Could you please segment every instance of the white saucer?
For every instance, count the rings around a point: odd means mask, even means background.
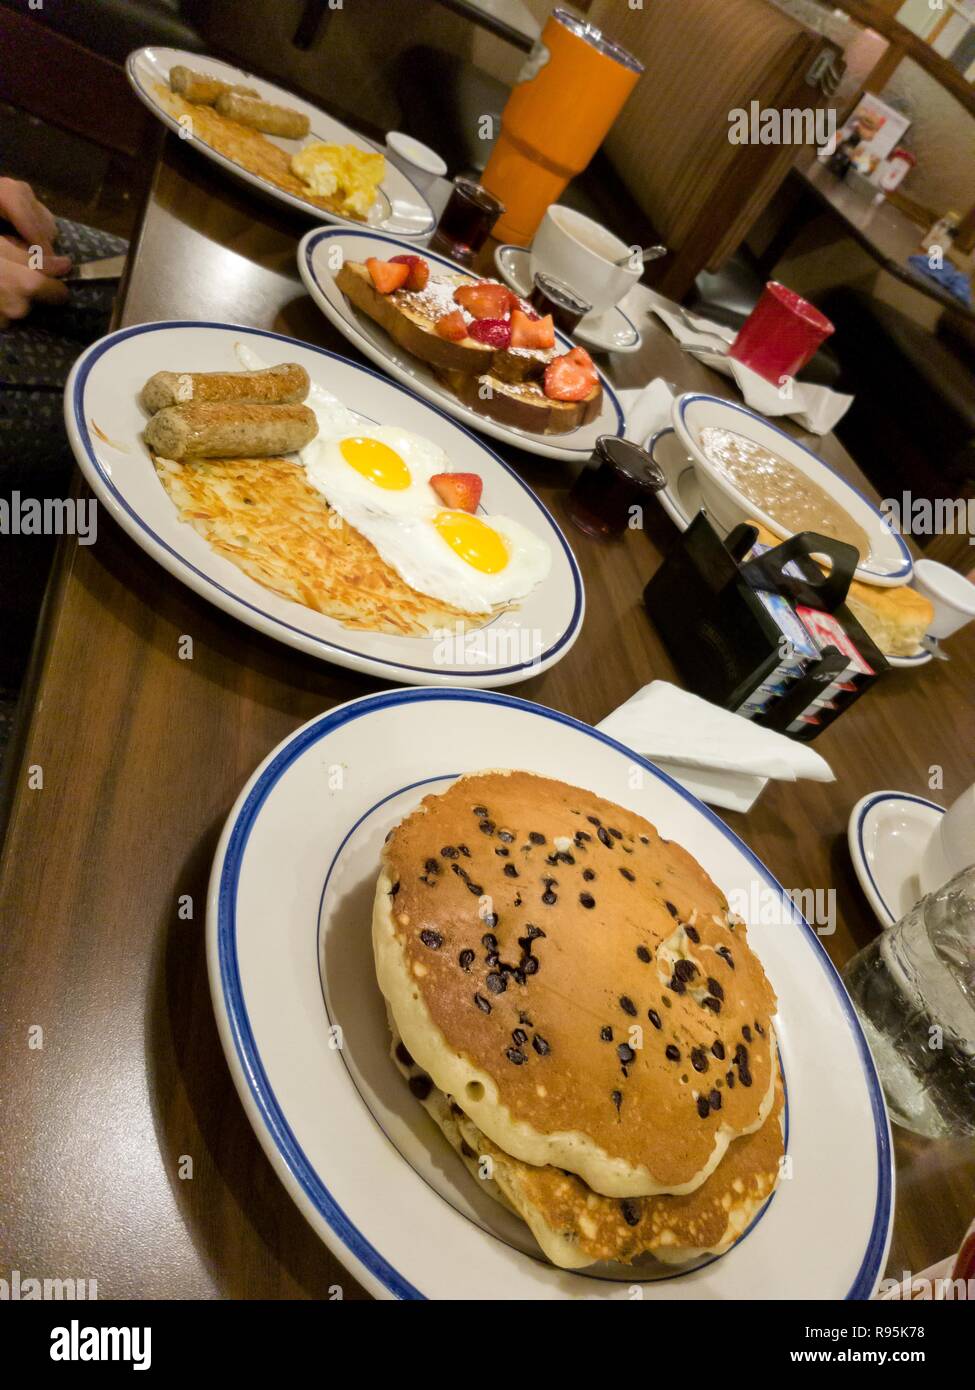
[[[571,335],[594,350],[624,353],[637,351],[642,344],[642,337],[636,326],[619,307],[615,306],[598,314],[590,313],[583,318]],[[528,270],[529,252],[524,248],[511,244],[504,244],[495,249],[495,264],[500,274],[510,288],[523,297],[527,297],[531,291],[531,282]]]
[[[921,858],[930,837],[945,812],[943,807],[923,798],[893,790],[881,790],[861,798],[852,809],[848,824],[848,842],[854,869],[861,886],[881,925],[887,927],[900,920],[922,896],[918,875]]]
[[[645,445],[667,479],[666,487],[656,494],[663,509],[681,532],[685,531],[699,511],[708,511],[702,500],[700,487],[694,466],[685,448],[674,431],[669,427],[653,434]],[[915,668],[928,664],[934,657],[930,650],[919,647],[915,653],[901,656],[884,653],[888,665],[895,668]],[[709,520],[721,536],[727,533],[709,513]]]

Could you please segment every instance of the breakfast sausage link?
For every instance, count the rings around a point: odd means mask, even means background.
[[[287,138],[302,138],[308,134],[310,126],[308,117],[294,110],[230,92],[225,92],[218,97],[215,103],[217,112],[227,118],[264,133]]]
[[[308,444],[317,435],[318,425],[313,412],[305,405],[248,405],[221,403],[196,403],[170,406],[158,411],[146,425],[145,441],[156,454],[177,461],[192,458],[243,458],[270,457],[293,452]]]
[[[171,90],[185,100],[195,104],[213,105],[218,97],[226,93],[235,94],[248,97],[258,97],[256,90],[248,87],[229,84],[203,73],[197,72],[183,65],[176,65],[170,69],[169,78]]]
[[[254,371],[183,373],[159,371],[147,381],[142,391],[142,403],[150,413],[175,405],[196,403],[281,404],[297,403],[304,400],[311,384],[307,371],[296,363],[285,363]]]

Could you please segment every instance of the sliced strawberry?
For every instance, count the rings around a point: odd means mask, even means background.
[[[408,266],[409,272],[405,285],[406,289],[412,291],[422,291],[428,282],[430,273],[429,266],[425,259],[417,255],[405,254],[390,258],[390,264],[404,264]]]
[[[481,497],[483,484],[480,476],[473,473],[441,473],[431,477],[430,482],[438,496],[448,509],[463,510],[471,513],[475,513]]]
[[[468,335],[468,329],[462,312],[458,309],[444,315],[436,322],[435,329],[438,335],[450,341],[460,341]]]
[[[547,349],[553,347],[555,343],[553,320],[551,314],[531,321],[520,309],[514,308],[511,314],[511,346],[516,347],[536,349]]]
[[[468,335],[477,341],[496,349],[505,349],[511,344],[511,328],[508,322],[502,319],[495,319],[485,318],[476,320],[469,326]]]
[[[586,372],[590,379],[591,385],[595,386],[598,381],[598,374],[590,355],[584,348],[576,346],[564,355]]]
[[[410,267],[401,263],[382,261],[371,256],[366,260],[366,265],[374,285],[381,294],[388,294],[404,285],[410,274]]]
[[[517,303],[516,297],[504,286],[496,282],[483,281],[472,284],[463,284],[454,291],[454,300],[476,319],[501,319],[508,312],[513,302]]]
[[[585,399],[594,387],[596,381],[582,364],[572,358],[571,354],[565,354],[551,361],[545,369],[543,390],[545,395],[552,399],[564,401],[579,401]]]

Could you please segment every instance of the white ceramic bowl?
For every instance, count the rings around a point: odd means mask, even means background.
[[[447,165],[439,154],[415,138],[401,131],[388,131],[385,138],[387,157],[408,176],[416,187],[425,192],[437,177],[446,177]]]
[[[748,500],[706,456],[700,444],[703,429],[711,427],[727,429],[747,437],[798,468],[828,493],[870,537],[870,554],[855,568],[856,579],[879,586],[903,585],[912,577],[912,556],[902,538],[891,529],[879,509],[816,454],[758,414],[736,403],[702,393],[685,393],[674,400],[671,423],[693,461],[705,507],[718,526],[728,530],[747,518],[757,520],[784,540],[793,533]]]
[[[964,626],[975,617],[975,584],[957,571],[943,564],[927,559],[921,559],[916,564],[914,574],[914,587],[931,602],[934,608],[934,616],[929,629],[930,634],[939,639],[947,638]]]

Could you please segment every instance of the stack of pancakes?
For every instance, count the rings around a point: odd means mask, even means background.
[[[672,1263],[726,1250],[748,1226],[776,1186],[782,1152],[782,1094],[772,1022],[776,996],[724,896],[690,855],[637,815],[576,787],[522,772],[491,772],[461,777],[445,794],[428,796],[387,838],[372,918],[376,968],[393,1029],[393,1056],[415,1094],[486,1189],[525,1220],[550,1261],[568,1269],[605,1261],[631,1262],[647,1252]]]

